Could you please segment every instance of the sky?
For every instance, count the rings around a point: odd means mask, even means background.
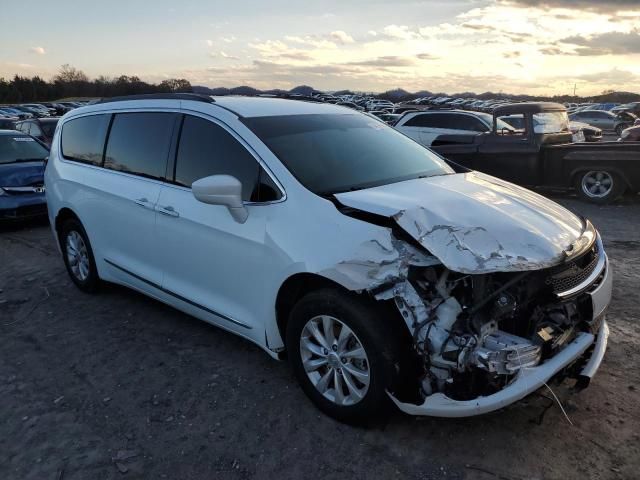
[[[593,95],[609,89],[640,92],[640,0],[328,0],[324,1],[242,0],[110,0],[106,2],[70,0],[29,0],[28,4],[11,0],[0,0],[0,77],[11,78],[14,74],[51,78],[63,64],[71,64],[91,77],[133,75],[155,83],[167,78],[185,78],[195,85],[232,87],[246,84],[260,89],[289,88],[304,84],[323,90],[353,89],[359,91],[379,92],[395,88],[441,92],[487,91],[544,95],[568,94]]]

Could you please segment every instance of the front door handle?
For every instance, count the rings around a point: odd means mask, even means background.
[[[165,215],[173,217],[179,217],[179,213],[171,206],[162,206],[157,209],[158,212]]]

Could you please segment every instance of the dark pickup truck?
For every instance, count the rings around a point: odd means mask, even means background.
[[[627,191],[636,192],[640,191],[640,142],[573,143],[565,107],[557,103],[532,102],[509,105],[497,108],[494,112],[493,131],[472,135],[441,135],[433,141],[431,148],[450,161],[467,168],[484,172],[520,185],[539,188],[566,189],[574,188],[583,199],[596,203],[610,203]],[[497,129],[499,119],[514,127]]]

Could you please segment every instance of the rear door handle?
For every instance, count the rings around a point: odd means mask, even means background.
[[[145,208],[152,209],[154,208],[147,198],[143,197],[143,198],[136,199],[135,198],[134,203]]]
[[[164,206],[162,207],[158,207],[157,211],[162,214],[165,215],[173,217],[179,217],[179,213],[171,206]]]

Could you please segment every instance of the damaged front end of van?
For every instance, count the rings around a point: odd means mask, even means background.
[[[413,357],[417,363],[416,394],[410,398],[388,392],[398,408],[410,414],[449,417],[470,416],[490,412],[524,398],[558,375],[576,378],[578,387],[586,387],[603,359],[609,332],[605,317],[612,290],[612,273],[600,236],[591,223],[536,194],[484,175],[472,173],[415,180],[397,188],[393,185],[336,195],[338,207],[344,214],[381,225],[380,235],[363,245],[356,256],[320,273],[354,291],[366,291],[377,300],[394,302],[412,337]]]

